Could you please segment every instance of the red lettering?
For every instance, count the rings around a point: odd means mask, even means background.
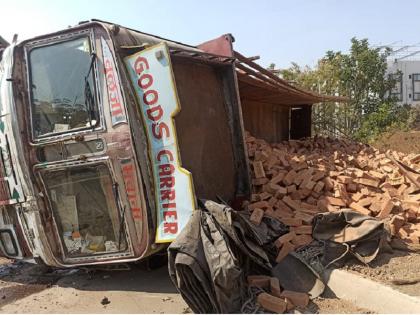
[[[105,63],[104,64],[106,73],[108,71],[112,71],[113,69],[111,62],[109,59],[105,59]]]
[[[143,89],[147,89],[148,88],[152,85],[153,81],[153,77],[149,74],[143,74],[138,80],[138,86]],[[146,84],[145,81],[144,83],[145,79],[147,79]]]
[[[164,218],[165,220],[172,219],[171,221],[173,220],[177,220],[177,212],[175,211],[164,211]]]
[[[178,226],[177,222],[165,222],[164,225],[164,233],[167,234],[176,234],[178,230]]]
[[[175,169],[173,165],[171,164],[161,164],[163,165],[159,165],[159,177],[168,176],[172,175],[174,173]]]
[[[145,69],[149,69],[149,65],[147,59],[143,57],[138,57],[135,62],[134,67],[135,70],[138,75],[140,75]]]
[[[139,208],[132,208],[133,218],[136,219],[141,219],[141,209]]]
[[[169,128],[167,124],[163,122],[159,123],[153,123],[152,126],[152,132],[153,136],[157,139],[162,139],[165,133],[165,138],[169,138],[170,136],[170,132]]]
[[[134,165],[131,163],[129,164],[124,164],[122,168],[123,177],[126,189],[128,200],[129,201],[132,213],[134,219],[141,219],[142,217],[142,213],[141,209],[138,205],[137,200],[137,189]]]
[[[167,200],[171,201],[175,199],[175,191],[173,190],[162,190],[160,191],[161,195],[161,200],[164,201],[162,200]]]
[[[146,111],[147,115],[148,118],[153,121],[157,121],[161,119],[163,115],[163,111],[160,105],[159,105],[152,108],[150,108]]]
[[[166,203],[162,205],[164,209],[165,208],[174,208],[175,210],[176,206],[176,203]]]
[[[157,155],[157,159],[160,163],[161,159],[161,157],[165,155],[168,156],[169,160],[169,161],[173,161],[173,155],[171,151],[164,149],[165,150],[161,150]]]
[[[177,212],[172,210],[173,211],[164,211],[164,214],[163,214],[165,222],[164,223],[164,233],[169,234],[176,234],[178,230],[177,216]]]
[[[175,178],[173,177],[164,177],[160,179],[160,188],[171,188],[175,186]]]
[[[158,94],[156,90],[147,90],[143,95],[143,101],[145,104],[150,106],[155,104],[158,100]],[[148,98],[149,95],[152,95],[152,99]]]
[[[110,90],[112,91],[116,90],[117,87],[115,83],[115,78],[113,73],[112,72],[108,72],[106,77],[107,79],[107,83]]]

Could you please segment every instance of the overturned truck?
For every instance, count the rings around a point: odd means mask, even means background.
[[[92,20],[56,33],[41,36],[1,48],[0,81],[0,248],[5,256],[18,259],[33,258],[48,265],[62,267],[136,261],[159,251],[175,238],[186,225],[200,198],[223,200],[234,207],[250,195],[251,187],[243,130],[247,129],[270,142],[310,136],[311,124],[310,105],[325,98],[290,85],[233,50],[230,34],[195,47],[168,40],[100,20]]]

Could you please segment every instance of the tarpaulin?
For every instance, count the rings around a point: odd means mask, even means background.
[[[195,313],[226,313],[239,312],[248,296],[245,280],[248,273],[252,270],[268,273],[271,267],[270,261],[260,246],[263,241],[255,232],[249,222],[229,207],[210,201],[203,201],[201,205],[204,210],[196,210],[188,223],[181,233],[168,249],[169,255],[169,273],[172,280],[184,299]]]
[[[347,209],[339,211],[320,214],[314,218],[313,227],[313,238],[324,243],[324,248],[323,259],[325,266],[339,261],[344,262],[346,258],[353,256],[363,263],[370,263],[378,254],[380,249],[386,242],[387,235],[383,222],[372,217],[363,215],[356,211]]]

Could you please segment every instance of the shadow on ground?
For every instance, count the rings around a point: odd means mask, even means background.
[[[176,289],[169,278],[167,267],[167,262],[165,256],[158,256],[151,260],[145,260],[144,262],[136,264],[127,264],[115,266],[106,266],[95,268],[67,269],[57,269],[31,263],[2,259],[0,267],[0,307],[42,291],[52,286],[56,286],[66,288],[72,288],[83,291],[129,291],[151,293],[161,293],[166,294],[177,293]]]

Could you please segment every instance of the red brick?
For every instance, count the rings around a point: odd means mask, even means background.
[[[300,208],[299,203],[291,199],[290,197],[286,196],[281,200],[285,203],[285,204],[291,208],[296,211],[299,211]]]
[[[300,307],[305,307],[308,305],[309,301],[309,296],[307,293],[295,292],[297,291],[284,290],[281,295],[281,296],[290,300],[295,306]]]
[[[285,175],[286,174],[282,172],[273,177],[270,181],[270,183],[276,184],[280,183],[283,179]]]
[[[280,297],[281,291],[279,279],[275,277],[271,277],[270,282],[270,290],[271,294],[277,297]]]
[[[293,169],[289,171],[283,179],[283,183],[288,186],[292,184],[295,177],[296,175],[297,177],[297,174]]]
[[[270,279],[272,279],[268,276],[262,275],[251,275],[247,276],[247,281],[249,286],[254,286],[264,288],[268,288],[270,285]]]
[[[277,248],[280,248],[285,242],[289,242],[297,235],[293,232],[289,232],[279,237],[274,243]]]
[[[286,225],[289,226],[298,226],[302,225],[302,220],[298,218],[280,218],[279,221],[280,221]]]
[[[327,202],[328,203],[335,206],[340,206],[345,207],[346,205],[345,201],[341,200],[343,199],[331,197],[330,196],[326,196],[325,199]]]
[[[257,302],[266,310],[274,313],[283,314],[286,309],[287,305],[284,299],[277,297],[274,296],[264,292],[264,293],[259,294],[257,298]]]
[[[264,178],[266,177],[265,172],[263,167],[263,163],[261,161],[257,161],[253,163],[254,171],[255,178]]]
[[[309,244],[313,241],[313,239],[310,235],[302,234],[303,235],[298,235],[292,240],[292,244],[296,246],[297,247],[305,246]]]
[[[266,201],[261,201],[253,203],[248,206],[248,209],[252,211],[257,208],[263,209],[265,208],[269,208],[270,206],[268,202]]]
[[[359,212],[364,215],[369,215],[371,214],[370,210],[369,210],[355,202],[351,202],[353,203],[350,203],[349,207],[354,210]]]
[[[266,178],[258,178],[256,179],[252,179],[252,185],[256,186],[260,186],[265,184],[269,182],[270,181]]]
[[[380,181],[378,180],[363,178],[357,178],[359,179],[355,179],[354,181],[360,184],[367,186],[375,187],[379,187]]]
[[[313,219],[314,215],[312,215],[305,213],[301,211],[297,211],[295,214],[295,218],[299,218],[300,219],[304,222],[308,224],[311,224]]]
[[[250,221],[257,225],[261,225],[260,224],[264,215],[264,210],[257,208],[255,209],[254,209],[250,217]]]
[[[363,207],[364,207],[368,206],[372,204],[372,199],[371,197],[368,197],[361,199],[356,203],[358,204]]]
[[[279,251],[279,252],[276,258],[276,262],[278,263],[283,259],[291,252],[294,250],[294,245],[289,242],[285,242]]]
[[[396,215],[392,217],[390,221],[390,225],[391,235],[396,236],[400,229],[404,224],[405,222],[406,221],[404,217],[400,215]]]
[[[383,203],[380,212],[377,217],[380,219],[384,219],[384,218],[388,217],[392,210],[394,206],[394,205],[391,199],[386,199]]]
[[[287,189],[287,193],[290,194],[296,191],[296,187],[295,185],[291,185],[286,187]]]
[[[317,183],[313,189],[316,192],[321,192],[325,185],[324,182],[320,181],[318,182]]]
[[[292,227],[291,226],[290,231],[295,233],[297,235],[305,234],[312,235],[312,226],[310,225],[303,225],[301,226],[296,227]]]

